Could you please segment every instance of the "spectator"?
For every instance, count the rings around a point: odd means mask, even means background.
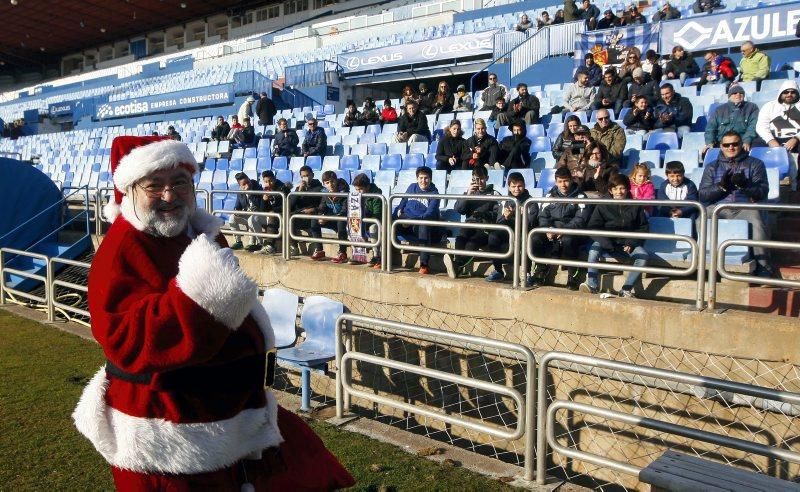
[[[411,143],[416,142],[429,142],[431,135],[426,116],[418,111],[417,104],[412,101],[406,104],[406,112],[399,118],[398,125],[398,132],[396,135],[395,140],[399,143],[407,142]]]
[[[565,17],[564,10],[562,9],[558,9],[555,14],[552,22],[551,25],[563,24],[565,21]]]
[[[282,213],[286,196],[291,190],[290,186],[277,179],[273,171],[269,170],[264,170],[261,175],[262,179],[262,190],[265,192],[278,192],[282,194],[282,197],[265,193],[262,197],[263,206],[262,211],[280,214]],[[276,217],[265,217],[266,221],[265,229],[267,234],[278,234],[280,222]],[[264,238],[263,242],[263,246],[260,252],[264,254],[272,254],[276,252],[273,238]]]
[[[483,119],[477,118],[474,122],[474,135],[465,141],[465,150],[462,158],[464,169],[471,169],[475,167],[484,167],[498,169],[502,169],[498,160],[498,145],[496,139],[487,133],[486,125]]]
[[[531,196],[526,188],[523,176],[517,172],[510,172],[507,179],[508,196],[515,198],[514,202],[495,203],[496,224],[507,226],[513,230],[515,229],[515,211],[518,207],[522,207]],[[489,231],[486,250],[497,253],[501,253],[508,250],[509,237],[507,233],[500,231]],[[494,272],[484,278],[489,282],[496,282],[504,279],[503,260],[493,259]],[[525,233],[534,225],[538,209],[537,205],[533,203],[528,215],[529,219]]]
[[[563,13],[564,22],[570,22],[575,21],[580,19],[579,10],[576,4],[575,0],[564,0],[564,4]]]
[[[613,109],[616,114],[620,114],[624,103],[628,97],[628,93],[627,84],[619,79],[614,69],[610,68],[605,71],[604,76],[604,80],[598,90],[591,108],[596,110],[603,109]]]
[[[692,122],[693,112],[692,104],[689,100],[674,92],[673,86],[669,83],[666,83],[661,86],[660,91],[661,96],[654,110],[655,119],[654,128],[669,131],[677,132],[679,137],[682,138],[684,134],[690,131],[690,126]]]
[[[551,25],[553,21],[550,17],[549,13],[547,11],[543,11],[540,18],[537,21],[537,29],[540,29],[546,26]]]
[[[635,99],[633,108],[625,115],[623,123],[625,124],[627,134],[633,134],[640,133],[644,135],[649,133],[654,129],[655,121],[655,117],[653,111],[648,102],[648,98],[643,95],[638,95]]]
[[[659,98],[659,88],[658,83],[654,80],[648,80],[645,78],[645,74],[642,68],[635,68],[632,73],[633,79],[629,88],[628,93],[629,98],[623,105],[623,107],[632,107],[634,104],[636,99],[639,95],[646,97],[649,106],[651,106],[656,104]]]
[[[382,190],[370,181],[369,177],[363,173],[359,173],[352,181],[353,188],[360,194],[373,194],[378,195],[382,194]],[[382,221],[382,200],[379,198],[368,197],[363,199],[363,209],[365,218],[373,218],[379,221]],[[381,260],[381,250],[379,245],[373,249],[373,256],[369,262],[369,266],[376,269],[380,269],[382,265]],[[368,233],[374,243],[377,239],[380,227],[376,224],[369,224]]]
[[[607,191],[607,182],[610,175],[619,171],[619,166],[609,163],[606,148],[601,144],[585,139],[584,149],[580,149],[576,143],[569,153],[565,153],[556,166],[569,169],[574,181],[580,186],[582,190],[593,197],[603,196]],[[581,137],[582,131],[578,132],[577,137]]]
[[[555,202],[543,204],[538,215],[539,227],[585,230],[592,208],[584,204],[577,204],[571,200],[588,198],[581,190],[581,187],[574,181],[570,172],[566,167],[556,168],[555,175],[555,186],[547,193],[546,198],[570,199],[570,202]],[[534,234],[531,246],[535,257],[553,256],[568,260],[577,260],[584,241],[584,236],[575,236],[550,233]],[[526,282],[527,286],[538,287],[545,285],[549,272],[549,266],[537,263],[534,268],[530,282]],[[579,269],[575,267],[568,267],[567,289],[572,290],[578,290],[579,283],[578,278]]]
[[[595,96],[595,88],[588,85],[588,78],[586,74],[579,74],[576,83],[571,86],[566,92],[564,98],[566,111],[571,112],[585,111],[589,109]]]
[[[253,104],[255,100],[253,96],[249,95],[239,108],[237,112],[238,120],[243,122],[245,117],[251,118],[253,115]]]
[[[481,95],[482,106],[481,110],[485,111],[493,109],[498,98],[503,98],[504,102],[508,100],[508,91],[506,87],[498,82],[497,74],[493,73],[489,73],[488,78],[488,85]]]
[[[720,142],[721,152],[716,160],[704,166],[704,170],[699,189],[700,201],[708,207],[709,216],[716,205],[722,203],[757,203],[763,201],[768,196],[769,186],[764,162],[750,156],[743,150],[741,137],[732,131],[723,135]],[[760,211],[744,209],[723,209],[718,216],[723,219],[741,219],[750,223],[751,231],[751,239],[758,241],[768,240],[769,236]],[[764,277],[772,277],[773,273],[764,247],[754,247],[753,252],[757,266],[755,274]]]
[[[596,122],[590,133],[591,138],[596,142],[601,143],[606,149],[608,156],[608,163],[620,165],[623,153],[626,143],[626,136],[625,132],[619,124],[611,120],[610,113],[605,109],[599,109],[596,114]]]
[[[159,133],[157,131],[153,131],[151,134],[151,136],[159,136]]]
[[[392,103],[391,99],[385,99],[383,108],[381,114],[381,123],[396,123],[398,120],[398,116],[396,110],[392,107]]]
[[[273,124],[274,117],[277,113],[277,110],[272,100],[268,97],[266,92],[261,92],[260,97],[256,105],[255,111],[258,118],[258,124],[262,126]]]
[[[713,13],[714,9],[722,8],[721,0],[695,0],[692,7],[694,13]]]
[[[338,177],[334,171],[329,170],[322,173],[323,190],[332,194],[322,198],[317,211],[319,215],[338,217],[344,217],[347,212],[347,196],[333,196],[338,193],[349,193],[349,188],[346,182]],[[310,233],[312,237],[318,239],[322,238],[321,226],[335,228],[338,240],[348,240],[347,221],[334,221],[322,219],[315,220],[311,219]],[[312,243],[311,247],[314,251],[311,257],[312,260],[319,261],[326,260],[326,255],[320,243]],[[347,261],[347,246],[339,244],[337,256],[330,260],[334,263],[343,263]]]
[[[234,114],[231,118],[232,123],[229,127],[230,129],[226,139],[233,142],[234,141],[234,137],[240,133],[243,127],[239,122],[238,117]]]
[[[473,112],[473,103],[471,95],[467,92],[466,87],[463,83],[457,87],[453,109],[454,112]]]
[[[693,57],[680,46],[673,47],[671,56],[666,65],[664,79],[679,79],[682,85],[687,77],[695,77],[699,75],[700,70]]]
[[[288,127],[288,121],[284,118],[280,118],[277,125],[278,127],[272,144],[273,146],[272,153],[273,157],[281,156],[289,158],[297,154],[297,148],[299,144],[299,139],[295,130]]]
[[[588,223],[588,228],[611,231],[634,232],[648,232],[648,222],[643,208],[638,206],[619,206],[615,204],[602,204],[595,207]],[[643,239],[624,238],[592,237],[593,241],[589,251],[588,263],[597,263],[604,254],[617,254],[634,259],[634,266],[640,267],[645,266],[649,257],[649,253],[643,246]],[[624,200],[630,198],[630,182],[628,177],[622,174],[614,174],[610,179],[608,185],[612,200]],[[586,282],[580,285],[580,291],[596,294],[599,290],[598,270],[594,268],[589,268]],[[620,297],[631,298],[635,297],[633,293],[634,285],[641,275],[639,271],[630,271],[619,294]]]
[[[515,31],[521,32],[525,33],[526,32],[533,27],[533,23],[528,18],[527,14],[522,14],[519,21],[515,27]]]
[[[450,124],[447,131],[439,141],[436,154],[437,166],[437,170],[444,170],[449,173],[452,170],[463,169],[462,157],[465,151],[465,140],[463,137],[460,120],[454,119]]]
[[[312,118],[307,121],[307,129],[301,148],[303,157],[314,156],[324,157],[327,152],[327,138],[323,129],[317,126],[317,120]]]
[[[439,220],[439,210],[440,200],[436,198],[403,198],[393,213],[393,219]],[[402,225],[397,227],[398,235],[411,236],[426,246],[431,246],[439,242],[441,238],[440,228],[426,225]],[[432,170],[426,166],[417,167],[416,174],[417,182],[410,185],[406,190],[406,194],[440,194],[432,180]],[[425,275],[429,274],[429,267],[430,253],[420,252],[420,264],[419,273]]]
[[[364,125],[369,125],[378,124],[380,121],[380,114],[377,110],[376,105],[372,97],[366,97],[364,104],[364,108],[361,114],[361,123]]]
[[[697,85],[701,86],[707,83],[713,84],[722,83],[727,85],[734,81],[738,75],[738,71],[734,63],[730,58],[720,55],[712,50],[704,55],[705,62],[701,74],[701,79]]]
[[[690,179],[685,177],[685,169],[683,164],[678,161],[670,161],[665,164],[665,169],[666,179],[661,185],[657,194],[657,200],[664,200],[699,201],[699,197],[697,187]],[[663,217],[696,219],[698,213],[696,209],[690,206],[682,207],[661,206],[658,214]]]
[[[250,118],[246,117],[242,121],[240,128],[236,128],[231,130],[234,134],[230,142],[233,147],[242,148],[251,147],[255,145],[255,132],[250,122]]]
[[[760,108],[753,103],[745,101],[745,91],[740,85],[732,85],[728,91],[728,102],[717,107],[715,111],[708,116],[708,121],[705,131],[705,146],[702,150],[703,155],[710,148],[718,146],[722,136],[730,131],[734,131],[741,136],[744,151],[749,152],[753,141],[756,137],[756,127]]]
[[[601,13],[598,7],[590,2],[590,0],[582,0],[582,7],[579,11],[579,15],[580,19],[584,20],[586,25],[589,30],[593,30],[597,27],[597,23]]]
[[[776,100],[768,102],[762,106],[758,115],[756,127],[757,134],[770,147],[777,147],[782,146],[790,152],[797,153],[800,147],[800,100],[797,81],[787,80],[780,86],[780,91]]]
[[[454,209],[465,218],[464,222],[475,224],[487,224],[494,223],[496,219],[495,201],[480,201],[461,198],[455,202]],[[476,251],[488,244],[488,234],[485,229],[460,228],[455,240],[455,249],[459,250]],[[498,195],[491,184],[487,184],[488,172],[484,167],[477,166],[472,169],[472,179],[465,192],[464,196],[481,196]],[[462,255],[444,255],[443,260],[449,277],[454,278],[465,275],[474,258]]]
[[[588,79],[587,82],[589,86],[595,87],[601,84],[603,76],[602,68],[595,62],[593,54],[587,53],[584,57],[585,63],[576,70],[574,77],[574,81],[577,81],[579,75],[583,73],[587,75]]]
[[[555,160],[557,161],[561,159],[563,153],[570,150],[575,140],[575,134],[581,126],[581,122],[577,115],[570,115],[566,120],[562,131],[556,139],[552,147],[552,154]]]
[[[756,81],[760,85],[760,81],[769,77],[770,63],[769,56],[756,48],[752,42],[748,41],[742,44],[741,49],[742,57],[740,61],[739,72],[739,79],[743,81]]]
[[[362,126],[361,121],[361,115],[358,111],[355,104],[352,100],[348,102],[344,115],[344,118],[342,122],[342,126],[351,128],[355,126]]]
[[[492,109],[487,124],[494,128],[498,129],[500,125],[497,121],[500,114],[503,114],[507,112],[506,102],[504,98],[498,97],[496,100],[495,105]]]
[[[429,91],[426,84],[423,82],[418,85],[418,112],[423,115],[427,115],[432,111],[433,99],[435,95]]]
[[[645,74],[647,80],[655,81],[657,85],[663,79],[663,71],[659,55],[654,50],[650,49],[645,54],[645,58],[642,62],[642,68]]]
[[[653,15],[652,22],[655,23],[663,21],[673,20],[681,18],[681,14],[679,10],[672,6],[668,1],[664,1],[662,5],[660,10]]]
[[[629,174],[631,198],[635,200],[650,200],[655,199],[656,194],[654,185],[652,181],[650,168],[645,163],[637,163],[633,165]],[[651,211],[651,206],[645,209],[649,214]]]
[[[218,141],[227,140],[229,134],[231,130],[230,126],[221,115],[217,117],[217,123],[214,129],[211,134],[211,139]]]
[[[587,151],[590,150],[590,145],[593,145],[590,135],[590,131],[586,126],[580,125],[574,130],[571,145],[563,151],[557,163],[557,167],[566,167],[573,172],[573,177],[581,177],[580,183],[582,183],[583,173],[588,157]]]
[[[405,110],[407,103],[413,101],[419,105],[420,99],[418,94],[414,90],[411,86],[407,85],[402,89],[402,96],[400,100],[400,107],[401,111]]]
[[[175,130],[174,126],[170,125],[165,135],[172,139],[172,140],[181,141],[182,139],[181,135]]]
[[[598,20],[597,25],[597,29],[600,30],[608,29],[618,27],[621,25],[621,19],[615,15],[611,9],[607,9],[603,14],[602,18]]]
[[[532,143],[530,139],[526,137],[526,129],[524,123],[518,120],[511,125],[512,135],[506,136],[499,145],[501,165],[503,169],[529,168],[531,159],[530,150]]]
[[[447,82],[443,80],[439,82],[437,93],[432,98],[431,110],[430,114],[434,114],[438,115],[441,113],[448,113],[453,111],[454,101],[454,96]]]
[[[646,24],[647,22],[643,15],[640,12],[638,8],[635,4],[631,4],[623,17],[622,24],[624,26],[635,25],[639,25]]]
[[[633,71],[637,68],[641,68],[640,52],[638,48],[634,47],[630,47],[627,51],[625,60],[620,67],[618,75],[623,82],[627,84],[632,82],[633,78]]]
[[[321,201],[320,197],[316,196],[292,196],[289,200],[290,210],[292,214],[315,214],[319,208]],[[300,192],[321,192],[323,187],[321,182],[314,178],[313,170],[309,166],[305,165],[299,169],[300,181],[293,191]],[[309,234],[312,226],[312,220],[308,219],[300,219],[294,221],[292,227],[292,232],[295,236],[302,230]],[[295,244],[290,243],[290,256],[298,256],[299,250]],[[312,249],[312,255],[317,252]]]
[[[228,219],[228,225],[234,230],[248,232],[256,232],[261,233],[267,224],[266,217],[252,214],[263,212],[263,195],[259,194],[237,194],[234,209],[236,211],[250,212],[251,214],[231,214]],[[250,179],[247,174],[243,172],[238,172],[235,177],[241,191],[260,191],[261,187],[256,180]],[[254,236],[250,236],[250,240],[248,246],[246,247],[247,251],[254,252],[262,248],[259,239]],[[230,248],[238,251],[244,247],[242,241],[237,234],[237,239]]]
[[[540,103],[537,97],[528,93],[528,88],[526,83],[519,83],[517,86],[517,97],[510,101],[508,111],[498,115],[498,125],[503,126],[509,125],[515,121],[521,120],[528,124],[539,124],[539,119]]]

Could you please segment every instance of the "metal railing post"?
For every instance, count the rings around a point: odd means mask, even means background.
[[[52,322],[55,320],[53,303],[54,301],[52,294],[53,289],[54,271],[52,267],[52,258],[49,258],[45,265],[46,269],[45,296],[47,300],[47,321]]]
[[[0,305],[5,305],[5,271],[4,273],[5,265],[5,255],[4,251],[0,247]]]
[[[705,304],[705,288],[706,266],[707,234],[707,210],[702,205],[699,209],[699,217],[700,223],[698,233],[698,244],[700,249],[698,261],[696,300],[695,306],[698,311],[704,310]]]
[[[521,254],[520,239],[523,229],[521,225],[521,218],[522,212],[519,206],[514,206],[514,212],[515,210],[514,219],[515,223],[514,232],[509,239],[509,241],[513,241],[513,252],[514,250],[513,263],[512,288],[517,288],[520,283],[520,258]]]
[[[715,207],[711,215],[711,231],[708,245],[710,258],[709,265],[708,283],[709,285],[708,307],[711,311],[716,309],[717,272],[718,254],[717,244],[718,240],[718,207]]]

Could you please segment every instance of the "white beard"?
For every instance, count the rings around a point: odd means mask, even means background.
[[[167,237],[174,237],[182,233],[186,230],[190,217],[196,207],[196,203],[190,200],[182,203],[182,206],[178,215],[171,217],[163,218],[158,215],[160,205],[156,205],[153,209],[139,212],[140,219],[148,232],[156,236]],[[181,203],[178,199],[173,205]]]

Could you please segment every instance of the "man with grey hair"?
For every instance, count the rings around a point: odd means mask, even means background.
[[[761,80],[768,78],[770,69],[770,59],[768,55],[757,49],[751,41],[746,41],[741,47],[742,58],[740,62],[739,71],[739,80],[744,81],[756,81],[760,84]]]

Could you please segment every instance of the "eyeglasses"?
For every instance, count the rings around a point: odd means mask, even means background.
[[[721,147],[728,148],[734,148],[739,146],[740,144],[739,140],[738,142],[720,143]]]
[[[489,77],[489,80],[496,80],[496,77]]]
[[[138,187],[144,191],[149,198],[159,198],[163,197],[164,193],[168,190],[175,194],[184,195],[193,190],[193,183],[181,180],[170,185],[156,184],[152,184],[145,186],[138,185]]]
[[[312,123],[310,122],[306,124],[310,127],[312,127],[316,126],[316,123]]]
[[[781,93],[781,94],[792,95],[798,95],[798,92],[794,90],[786,90]]]
[[[610,117],[597,117],[597,121],[605,121],[610,120]]]

